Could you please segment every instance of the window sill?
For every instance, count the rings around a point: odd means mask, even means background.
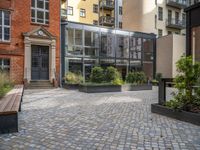
[[[5,44],[10,45],[11,43],[11,41],[0,41],[0,44]]]
[[[48,27],[49,27],[49,24],[36,23],[32,22],[31,21],[31,25],[43,26]]]

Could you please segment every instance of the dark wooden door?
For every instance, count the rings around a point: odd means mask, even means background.
[[[32,58],[31,62],[32,60],[31,76],[32,80],[49,80],[49,48],[48,46],[44,46],[32,45]]]

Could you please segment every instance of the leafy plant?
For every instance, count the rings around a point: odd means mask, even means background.
[[[3,97],[6,93],[12,89],[13,85],[9,77],[8,73],[0,71],[0,97]]]
[[[162,73],[156,73],[155,80],[159,81],[162,77]]]
[[[104,81],[104,70],[100,67],[96,67],[92,68],[92,69],[90,78],[91,82],[98,83],[103,83]]]
[[[117,78],[113,80],[112,79],[112,84],[115,85],[122,85],[123,84],[123,80],[121,78]]]
[[[141,84],[145,83],[147,79],[145,74],[143,73],[145,72],[129,72],[127,76],[126,77],[126,81],[127,83],[136,84]]]
[[[112,82],[114,80],[120,79],[120,77],[121,79],[120,74],[117,69],[111,66],[107,68],[106,67],[105,74],[105,78],[106,82]]]
[[[190,110],[195,106],[200,106],[200,92],[199,88],[195,89],[193,93],[194,86],[197,82],[200,76],[200,63],[195,62],[194,64],[191,56],[188,57],[183,57],[176,63],[177,67],[177,70],[179,73],[174,80],[175,84],[175,86],[178,90],[177,94],[175,94],[174,99],[166,103],[167,106],[171,108],[177,109],[177,108],[185,110]],[[175,104],[176,102],[176,106]]]
[[[77,74],[72,72],[68,72],[65,76],[65,79],[66,83],[73,84],[78,84],[82,83],[83,79],[82,75],[81,74]]]

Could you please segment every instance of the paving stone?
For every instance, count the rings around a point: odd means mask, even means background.
[[[200,150],[200,127],[163,116],[150,113],[150,105],[157,102],[158,93],[157,88],[154,87],[152,91],[140,91],[130,92],[108,93],[88,94],[80,92],[62,89],[34,90],[25,90],[22,105],[22,110],[19,114],[19,133],[6,134],[0,135],[0,150],[25,149],[56,149],[60,150],[64,149],[87,150],[89,149],[100,150],[104,149],[109,150],[146,150],[171,150],[175,149],[196,150]],[[170,98],[170,93],[174,90],[170,87],[167,91],[167,97]]]

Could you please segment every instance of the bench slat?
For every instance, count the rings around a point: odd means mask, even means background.
[[[20,105],[22,96],[23,94],[23,85],[17,85],[13,88],[14,89],[10,91],[0,102],[0,115],[13,114],[18,112],[19,110]]]

